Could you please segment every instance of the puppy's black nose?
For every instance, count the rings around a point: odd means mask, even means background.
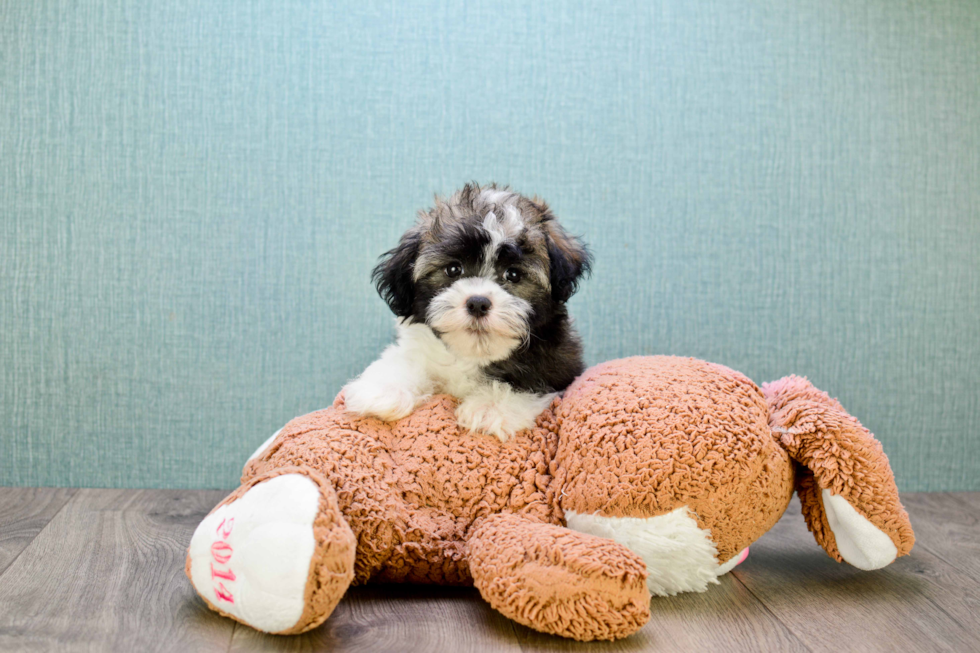
[[[479,296],[472,296],[466,300],[466,309],[469,314],[475,317],[482,317],[486,315],[492,306],[491,302],[487,297]]]

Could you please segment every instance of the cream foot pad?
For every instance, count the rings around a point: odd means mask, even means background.
[[[846,562],[862,570],[872,570],[881,568],[893,562],[897,555],[897,548],[888,535],[876,527],[841,496],[832,494],[829,490],[823,489],[821,496],[828,523],[833,533],[839,553]]]
[[[260,483],[236,500],[220,507],[204,519],[195,532],[190,545],[190,575],[195,588],[219,609],[262,631],[277,632],[288,629],[297,623],[304,611],[304,595],[315,547],[313,524],[318,512],[320,495],[317,485],[305,475],[285,474]]]

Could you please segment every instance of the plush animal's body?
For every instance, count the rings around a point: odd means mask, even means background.
[[[880,444],[834,400],[794,376],[760,389],[738,372],[697,360],[667,357],[640,357],[605,363],[587,371],[538,418],[537,425],[505,441],[459,429],[454,415],[455,399],[437,395],[409,416],[391,424],[345,412],[342,395],[332,407],[293,420],[247,462],[240,487],[204,520],[192,539],[186,568],[192,583],[213,609],[261,630],[286,634],[305,631],[325,621],[350,584],[381,581],[475,584],[492,606],[511,618],[543,631],[583,640],[619,638],[636,631],[649,619],[650,595],[703,590],[742,559],[748,546],[780,518],[795,487],[811,529],[828,554],[866,569],[880,567],[910,550],[914,538]]]

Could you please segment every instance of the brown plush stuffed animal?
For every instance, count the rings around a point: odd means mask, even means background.
[[[582,640],[623,638],[639,629],[650,617],[650,596],[704,590],[744,558],[748,546],[780,519],[795,488],[811,531],[830,556],[864,569],[880,568],[911,549],[914,537],[881,445],[839,404],[801,378],[790,377],[759,388],[743,375],[721,366],[683,357],[636,357],[604,363],[588,370],[538,418],[536,427],[503,441],[457,428],[452,397],[436,396],[410,416],[391,424],[346,413],[341,395],[330,408],[294,419],[259,450],[245,466],[241,485],[206,517],[192,537],[185,569],[210,608],[259,630],[282,634],[301,633],[324,622],[350,585],[376,581],[473,584],[497,611],[536,630]]]

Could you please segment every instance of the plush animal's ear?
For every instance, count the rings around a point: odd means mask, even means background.
[[[567,233],[561,225],[548,213],[543,222],[543,226],[546,238],[548,255],[550,260],[550,280],[552,297],[555,301],[566,302],[576,290],[580,279],[591,271],[592,257],[584,243],[578,238]]]
[[[372,279],[378,292],[397,317],[408,317],[412,314],[415,296],[415,283],[413,277],[414,264],[418,256],[421,242],[421,234],[416,228],[402,236],[398,245],[381,256],[379,263],[373,270]]]

